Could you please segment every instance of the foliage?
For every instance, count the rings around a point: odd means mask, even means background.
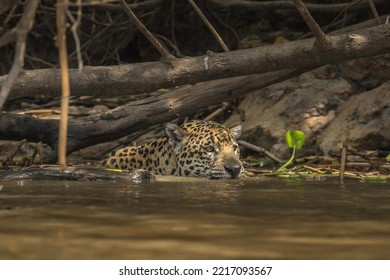
[[[305,135],[302,131],[296,130],[288,130],[285,137],[286,143],[288,147],[293,149],[292,154],[290,158],[284,165],[280,167],[277,171],[281,171],[283,170],[292,163],[295,157],[296,149],[300,149],[303,147],[305,140]]]

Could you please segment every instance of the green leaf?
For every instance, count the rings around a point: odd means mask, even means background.
[[[294,146],[293,140],[292,137],[291,132],[289,129],[286,133],[285,137],[286,143],[287,144],[289,148],[293,148]]]
[[[305,140],[305,135],[302,131],[296,130],[288,130],[286,133],[286,142],[289,148],[293,148],[294,146],[298,149],[302,148],[304,144]]]
[[[292,163],[295,157],[296,148],[297,149],[301,149],[304,144],[305,140],[305,134],[301,131],[297,130],[293,130],[293,131],[288,130],[285,137],[288,147],[293,149],[292,155],[291,156],[289,160],[282,166],[276,171],[279,172],[283,170]]]
[[[390,161],[390,154],[388,154],[386,158],[387,161]]]

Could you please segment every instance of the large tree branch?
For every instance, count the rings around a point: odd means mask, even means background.
[[[209,53],[203,56],[182,58],[169,61],[162,61],[115,66],[93,67],[85,67],[83,71],[70,70],[70,78],[72,95],[110,96],[137,94],[174,86],[231,77],[264,73],[286,69],[302,69],[319,67],[326,64],[339,62],[351,59],[376,55],[390,52],[390,24],[360,30],[352,33],[327,36],[332,43],[332,48],[323,49],[314,45],[315,39],[300,40],[280,45],[271,45],[252,49],[240,50],[224,53]],[[10,98],[35,95],[51,95],[60,93],[60,72],[55,69],[42,69],[40,70],[25,71],[15,84]],[[0,84],[4,81],[7,75],[0,78]]]

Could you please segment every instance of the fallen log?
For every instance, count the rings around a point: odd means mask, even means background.
[[[85,67],[83,71],[74,69],[70,70],[70,76],[71,92],[73,96],[97,96],[101,97],[137,94],[154,91],[158,89],[213,80],[217,79],[264,73],[286,69],[310,69],[324,65],[362,57],[372,56],[390,52],[390,24],[385,24],[370,28],[359,30],[349,33],[327,36],[332,44],[330,48],[322,48],[315,43],[315,39],[300,40],[278,45],[270,45],[257,48],[240,50],[222,53],[214,53],[210,52],[202,56],[181,58],[170,60],[112,66]],[[24,71],[15,83],[11,92],[9,99],[38,95],[60,96],[60,74],[58,69],[40,69],[38,70]],[[0,81],[1,86],[7,76],[1,76]]]
[[[297,75],[297,72],[290,70],[279,71],[279,72],[226,79],[200,83],[193,86],[185,86],[168,93],[129,103],[104,113],[69,120],[68,133],[68,153],[99,143],[110,141],[157,124],[169,121],[181,116],[186,116],[194,113],[201,108],[239,97],[246,93],[285,79]],[[58,128],[59,124],[57,120],[50,120],[38,119],[27,115],[4,113],[0,113],[0,139],[7,140],[15,140],[26,139],[33,142],[42,141],[56,150],[58,139]],[[57,156],[55,151],[48,157],[44,158],[44,162],[56,162]]]

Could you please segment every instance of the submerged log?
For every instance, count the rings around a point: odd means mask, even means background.
[[[131,173],[107,170],[89,167],[88,168],[82,167],[67,167],[64,169],[58,166],[41,166],[39,167],[27,168],[0,173],[0,181],[29,180],[33,179],[38,180],[63,180],[72,181],[79,180],[98,181],[96,180],[105,181],[122,181],[127,182],[142,183],[154,181],[155,177],[148,172],[143,170],[138,170]]]

